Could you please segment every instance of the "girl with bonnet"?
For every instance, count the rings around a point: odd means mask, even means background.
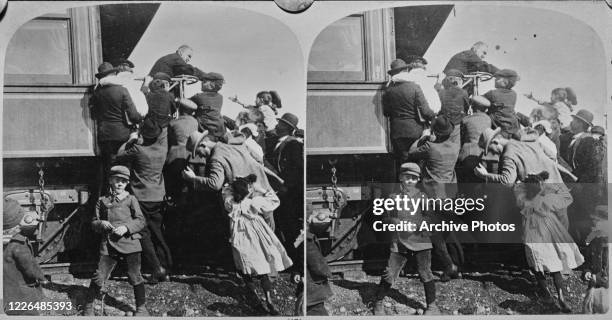
[[[573,199],[566,187],[561,184],[544,183],[548,178],[548,172],[544,171],[540,173],[528,175],[523,182],[516,184],[514,188],[517,204],[523,217],[523,240],[525,244],[525,253],[528,264],[535,273],[539,291],[545,303],[554,304],[554,300],[548,288],[545,273],[550,273],[553,277],[553,281],[557,291],[559,309],[566,314],[571,312],[564,296],[564,281],[561,272],[577,268],[584,263],[584,259],[569,233],[558,217],[558,213],[566,208],[572,203]]]
[[[266,190],[256,183],[256,176],[252,174],[246,177],[238,177],[229,187],[224,190],[224,201],[225,209],[229,212],[230,222],[230,240],[235,264],[237,269],[241,274],[251,295],[258,301],[258,308],[263,309],[262,303],[255,291],[254,277],[259,277],[265,294],[267,310],[271,315],[279,315],[277,309],[272,300],[272,283],[269,276],[290,267],[292,263],[283,246],[270,227],[261,216],[276,209],[280,203],[279,199],[272,190]]]

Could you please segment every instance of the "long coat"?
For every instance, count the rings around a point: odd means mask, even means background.
[[[430,249],[432,248],[430,236],[428,232],[414,231],[397,231],[392,234],[391,248],[389,249],[393,252],[399,252],[403,250],[402,246],[411,251],[420,251]],[[412,208],[417,212],[410,212],[406,210],[394,210],[389,212],[389,222],[395,224],[405,221],[415,223],[418,229],[422,222],[426,220],[420,207]],[[421,198],[426,199],[425,194],[420,191],[413,195],[406,193],[405,194],[409,198],[416,199]],[[397,194],[392,194],[387,198],[395,199]],[[404,196],[404,193],[399,193],[400,198]]]
[[[113,84],[101,85],[97,87],[90,101],[93,107],[92,114],[97,121],[98,132],[97,141],[127,141],[130,133],[130,128],[126,120],[135,123],[142,121],[142,117],[138,112],[133,102],[127,89],[122,86]]]
[[[261,185],[264,189],[271,189],[270,185],[262,165],[254,160],[244,145],[238,145],[221,143],[217,143],[212,149],[206,165],[206,177],[196,176],[193,183],[198,187],[214,191],[220,191],[225,183],[231,183],[238,177],[244,177],[254,173],[257,177],[257,183]]]
[[[419,111],[424,120],[428,121],[434,118],[435,114],[430,108],[419,85],[410,81],[408,82],[394,82],[384,90],[382,101],[384,115],[390,118],[390,131],[391,139],[402,138],[409,138],[418,139],[421,135],[425,126],[419,119]]]
[[[495,182],[507,185],[511,185],[520,180],[524,180],[528,174],[537,174],[543,171],[548,171],[549,175],[548,183],[563,183],[560,173],[555,162],[548,157],[544,152],[542,147],[538,141],[523,141],[509,140],[502,153],[500,159],[499,173],[487,176],[487,182]]]
[[[37,310],[25,311],[9,311],[9,302],[15,303],[18,302],[38,302],[43,301],[43,295],[41,290],[33,285],[39,281],[45,281],[43,273],[34,256],[30,242],[24,235],[16,234],[4,248],[3,257],[3,303],[6,314],[33,315],[38,315]]]
[[[428,141],[419,147],[411,150],[409,153],[409,161],[415,161],[424,160],[424,164],[423,183],[428,182],[430,180],[440,183],[456,183],[456,177],[454,169],[459,153],[459,144],[451,139],[448,139],[442,142],[434,142]]]
[[[150,144],[146,145],[133,144],[128,147],[125,143],[118,151],[118,160],[131,166],[132,172],[130,180],[134,196],[140,201],[149,202],[162,202],[166,193],[163,175],[162,172],[168,151],[167,134],[167,128],[163,128],[156,141]]]
[[[485,112],[477,112],[473,114],[465,117],[461,120],[461,150],[458,159],[462,161],[470,156],[479,156],[483,150],[478,145],[479,138],[484,130],[491,127],[492,124],[491,119]]]
[[[101,241],[100,253],[104,255],[108,255],[108,245],[112,246],[116,250],[121,253],[127,254],[142,251],[140,240],[142,236],[138,233],[145,227],[146,222],[141,210],[137,199],[132,195],[127,195],[126,197],[118,201],[108,196],[100,198],[96,204],[95,215],[92,222],[92,228],[97,231],[104,234]],[[128,232],[123,236],[119,237],[107,231],[102,228],[102,221],[109,221],[114,227],[127,226]]]
[[[170,164],[177,159],[187,160],[188,154],[186,147],[186,143],[190,134],[194,132],[198,129],[198,122],[193,116],[184,114],[170,121],[168,129],[168,142],[169,148],[166,163]]]

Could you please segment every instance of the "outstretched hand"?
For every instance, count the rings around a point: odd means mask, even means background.
[[[487,175],[488,173],[487,169],[484,167],[482,163],[475,167],[474,169],[474,173],[479,177],[483,177]]]
[[[182,175],[183,179],[187,180],[191,180],[195,178],[196,176],[192,169],[189,166],[182,171]]]

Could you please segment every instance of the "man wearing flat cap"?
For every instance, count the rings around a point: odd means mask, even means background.
[[[268,159],[273,168],[272,168],[285,182],[278,192],[280,201],[280,205],[277,211],[276,220],[278,223],[278,233],[290,257],[295,261],[299,261],[304,258],[295,248],[292,244],[299,234],[302,228],[303,210],[304,197],[303,178],[304,167],[303,158],[303,140],[294,134],[298,129],[298,117],[291,113],[284,113],[278,120],[275,130],[277,136],[279,137],[271,155]]]
[[[435,114],[430,108],[427,100],[420,86],[412,81],[391,81],[385,89],[382,97],[383,113],[390,121],[390,135],[391,141],[396,158],[402,162],[406,161],[408,151],[411,145],[420,138],[427,123],[434,118]],[[388,73],[393,79],[404,77],[403,73],[407,73],[409,67],[402,59],[396,59],[391,64]]]

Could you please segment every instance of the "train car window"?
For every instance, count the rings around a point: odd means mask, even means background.
[[[15,84],[25,83],[30,84],[72,84],[71,45],[70,18],[44,18],[30,21],[18,29],[8,45],[5,66],[5,76],[8,83]]]
[[[342,19],[332,24],[326,28],[317,36],[311,49],[308,67],[308,75],[309,81],[362,81],[366,80],[365,50],[364,31],[364,18],[361,14],[360,16],[350,16]]]

